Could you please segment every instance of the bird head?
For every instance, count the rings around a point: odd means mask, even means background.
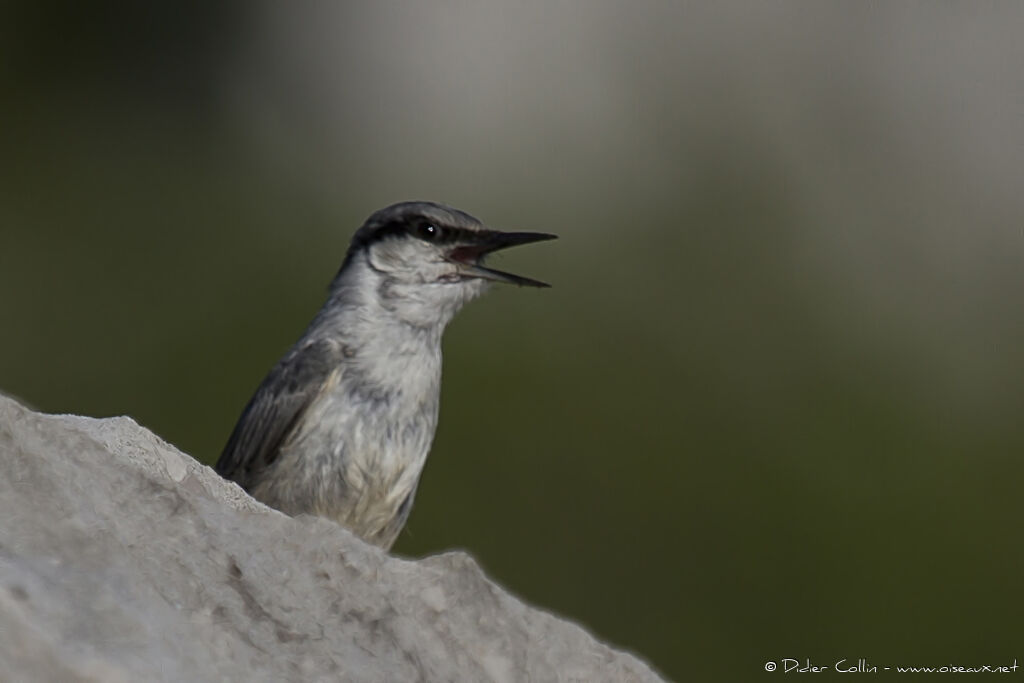
[[[377,293],[386,305],[418,324],[437,322],[445,324],[461,306],[482,293],[490,282],[502,282],[524,286],[547,287],[546,283],[485,266],[484,261],[490,253],[513,246],[557,238],[551,234],[527,232],[503,232],[487,228],[477,219],[462,211],[436,203],[418,201],[395,204],[373,213],[354,236],[339,279],[357,263],[361,263],[377,283]]]

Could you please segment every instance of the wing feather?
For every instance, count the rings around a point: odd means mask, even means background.
[[[248,489],[256,483],[261,472],[274,462],[281,446],[287,439],[305,411],[319,393],[338,364],[340,356],[337,346],[328,340],[320,340],[298,346],[283,357],[264,379],[243,411],[215,467],[218,473]]]

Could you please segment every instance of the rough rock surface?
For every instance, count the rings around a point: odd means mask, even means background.
[[[391,557],[324,519],[288,517],[259,504],[235,486],[127,418],[101,419],[37,414],[0,395],[0,678],[6,681],[328,681],[656,681],[658,676],[634,656],[609,649],[577,626],[525,605],[487,579],[469,555],[453,552],[413,562]]]

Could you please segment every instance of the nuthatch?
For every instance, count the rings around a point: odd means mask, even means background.
[[[463,211],[430,202],[403,202],[375,212],[355,234],[343,264],[330,285],[328,299],[298,342],[272,368],[244,409],[216,465],[216,472],[237,482],[257,499],[290,515],[306,513],[331,518],[369,542],[389,550],[405,522],[437,427],[441,373],[441,336],[447,324],[466,303],[483,293],[491,281],[546,288],[544,283],[483,266],[487,254],[507,247],[556,238],[552,234],[492,231]]]

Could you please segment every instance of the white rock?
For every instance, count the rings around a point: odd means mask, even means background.
[[[414,562],[391,557],[326,520],[308,517],[292,519],[263,506],[128,418],[98,419],[37,414],[0,395],[0,634],[0,672],[11,681],[420,681],[657,681],[657,675],[636,657],[607,648],[577,626],[527,606],[487,579],[469,555],[449,553]]]

